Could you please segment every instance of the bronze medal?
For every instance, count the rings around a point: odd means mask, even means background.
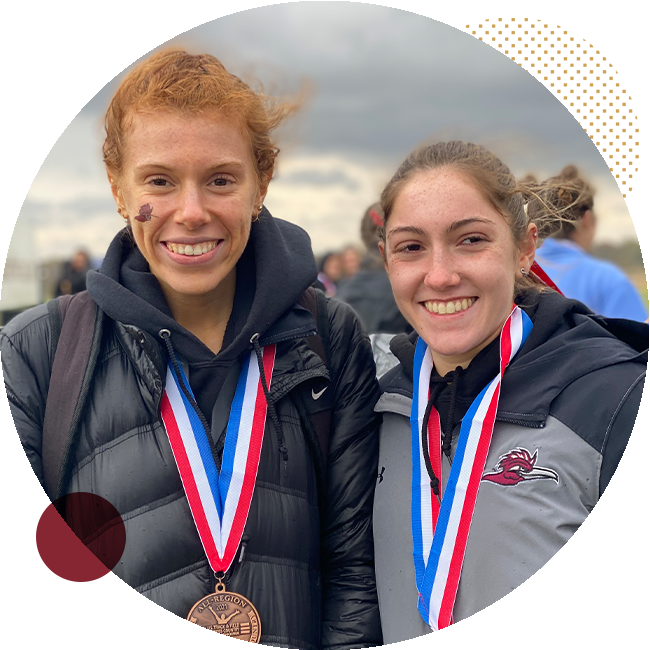
[[[250,601],[242,595],[232,592],[228,592],[222,582],[218,582],[215,592],[198,601],[191,609],[187,617],[188,621],[222,634],[253,643],[259,643],[261,628],[258,612]]]

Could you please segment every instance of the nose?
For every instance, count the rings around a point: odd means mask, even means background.
[[[460,283],[460,276],[454,265],[453,256],[445,254],[445,251],[433,251],[430,257],[428,268],[424,280],[424,284],[432,289],[441,290],[455,286]]]
[[[176,212],[175,219],[176,223],[182,224],[190,230],[195,229],[210,222],[210,217],[205,205],[203,194],[198,187],[192,186],[185,187],[179,197],[180,203]]]

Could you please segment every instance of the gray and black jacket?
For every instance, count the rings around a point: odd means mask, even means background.
[[[105,497],[118,509],[126,525],[126,549],[115,571],[127,584],[171,612],[185,618],[195,602],[214,591],[215,577],[209,566],[192,518],[160,414],[160,402],[166,376],[167,352],[158,333],[162,327],[171,331],[171,343],[186,371],[198,405],[207,416],[216,450],[221,447],[242,356],[250,354],[252,334],[259,333],[259,344],[277,343],[269,406],[277,416],[281,431],[267,418],[256,486],[240,549],[226,579],[228,589],[248,597],[259,611],[263,644],[309,649],[364,647],[381,644],[373,559],[371,512],[376,472],[379,418],[372,409],[379,395],[370,345],[350,307],[330,300],[327,307],[331,351],[328,368],[304,340],[317,329],[312,314],[295,303],[316,275],[309,239],[303,230],[264,214],[253,226],[248,247],[238,265],[235,303],[221,352],[216,356],[174,320],[143,257],[123,232],[112,242],[100,272],[89,273],[88,290],[104,314],[103,332],[92,384],[75,442],[67,492],[84,491]],[[42,423],[50,377],[50,322],[45,304],[25,312],[9,323],[0,336],[4,379],[16,428],[36,475],[42,480]],[[328,459],[324,463],[308,410],[330,400],[332,421]]]
[[[555,293],[531,293],[524,295],[520,304],[534,322],[532,333],[504,374],[495,427],[473,518],[453,618],[456,622],[468,617],[511,592],[544,565],[563,546],[590,513],[618,465],[634,425],[641,398],[647,362],[648,328],[646,324],[597,317],[581,304]],[[411,539],[411,441],[410,420],[415,335],[392,338],[391,349],[401,363],[381,378],[382,395],[375,409],[383,414],[380,442],[379,475],[375,494],[374,525],[378,594],[385,643],[414,638],[431,631],[418,613]],[[465,371],[456,371],[441,379],[434,370],[431,389],[443,432],[442,496],[454,455],[461,419],[474,399],[499,370],[498,339],[481,351]]]

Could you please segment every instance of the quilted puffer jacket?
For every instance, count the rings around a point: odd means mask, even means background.
[[[145,293],[156,284],[140,254],[123,235],[115,237],[100,272],[90,274],[88,288],[104,315],[98,362],[76,439],[67,492],[88,491],[108,499],[119,511],[126,525],[126,549],[114,572],[133,588],[171,612],[185,618],[194,603],[215,590],[215,581],[195,526],[159,412],[166,374],[167,352],[157,333],[163,325],[171,331],[171,342],[195,390],[197,377],[221,376],[211,422],[213,439],[217,442],[224,433],[241,357],[250,353],[251,332],[260,333],[260,344],[278,344],[269,398],[281,424],[282,441],[267,416],[257,481],[240,549],[226,577],[227,589],[250,598],[260,614],[263,644],[310,649],[364,647],[382,644],[374,574],[371,512],[377,464],[378,417],[372,410],[379,396],[370,344],[349,306],[329,300],[327,314],[331,342],[329,368],[304,340],[316,331],[313,315],[295,302],[316,274],[306,233],[265,213],[255,225],[243,260],[254,260],[253,271],[239,273],[235,306],[222,352],[210,359],[191,336],[176,323],[156,292]],[[45,304],[23,313],[8,324],[0,335],[4,379],[16,428],[37,477],[42,481],[42,424],[50,377],[50,322]],[[320,461],[327,478],[318,481],[318,446],[309,414],[317,400],[330,400],[332,421],[327,462]],[[249,290],[249,303],[237,296]],[[240,276],[250,281],[248,287],[240,286]]]

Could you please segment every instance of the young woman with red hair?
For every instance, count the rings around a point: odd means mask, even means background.
[[[126,549],[114,572],[134,588],[163,607],[202,626],[246,640],[304,649],[366,647],[382,643],[374,578],[371,515],[377,453],[377,417],[372,410],[379,394],[370,344],[349,307],[319,298],[318,324],[304,297],[317,275],[309,238],[299,227],[272,217],[263,206],[278,151],[269,134],[292,108],[251,89],[213,57],[169,50],[149,57],[126,76],[107,110],[104,155],[110,186],[125,227],[111,243],[100,271],[88,275],[88,294],[98,308],[90,358],[94,359],[80,415],[67,433],[67,452],[49,496],[88,491],[112,502],[126,524]],[[14,421],[36,475],[48,486],[43,426],[51,368],[52,321],[44,304],[18,316],[1,335],[3,371]],[[309,344],[318,331],[328,332],[325,358]],[[317,424],[317,416],[328,416],[327,429]]]

